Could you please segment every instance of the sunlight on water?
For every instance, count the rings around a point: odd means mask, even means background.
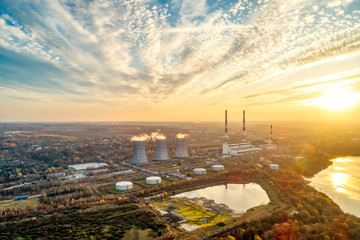
[[[267,194],[264,189],[262,189],[260,185],[253,183],[246,184],[232,184],[212,186],[175,195],[174,197],[180,197],[195,198],[204,197],[208,199],[214,200],[217,204],[225,204],[230,208],[238,212],[244,212],[251,208],[259,205],[266,204],[270,201]]]
[[[335,186],[336,190],[341,192],[345,192],[345,189],[343,188],[346,184],[347,179],[349,178],[347,174],[343,173],[336,172],[331,174],[332,178],[331,180],[333,185]]]
[[[327,168],[315,175],[310,181],[311,181],[310,185],[314,187],[318,190],[326,194],[336,203],[337,203],[344,212],[347,212],[360,217],[360,157],[348,157],[344,158],[338,158],[332,160],[333,164]]]

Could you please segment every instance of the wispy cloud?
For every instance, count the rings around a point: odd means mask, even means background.
[[[291,71],[301,66],[335,56],[360,51],[360,4],[356,1],[346,0],[324,1],[286,1],[282,0],[264,1],[231,1],[211,3],[205,0],[193,1],[188,0],[163,2],[142,0],[106,1],[68,1],[64,0],[44,1],[9,1],[0,3],[0,86],[22,90],[46,93],[55,97],[63,93],[60,99],[101,102],[108,103],[121,102],[125,104],[135,97],[139,101],[156,103],[161,102],[187,86],[195,94],[210,95],[262,81],[285,71]],[[281,89],[266,94],[285,92]],[[288,93],[297,89],[287,89]]]

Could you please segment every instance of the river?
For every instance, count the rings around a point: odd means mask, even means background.
[[[332,165],[316,174],[313,178],[310,179],[310,185],[319,191],[323,192],[335,202],[344,212],[352,214],[360,218],[360,157],[345,157],[341,158],[332,159],[333,164]]]

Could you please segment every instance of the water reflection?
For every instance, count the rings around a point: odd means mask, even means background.
[[[331,178],[332,183],[334,186],[336,190],[336,191],[343,192],[345,193],[346,189],[345,191],[344,187],[347,183],[347,179],[349,179],[348,175],[344,173],[336,172],[335,173],[331,173],[332,179]]]
[[[320,172],[313,177],[310,184],[312,186],[328,195],[332,200],[338,204],[343,211],[353,214],[360,217],[360,157],[348,157],[344,158],[337,158],[332,160],[333,164],[326,169]]]
[[[196,190],[182,193],[174,196],[175,197],[182,197],[193,198],[204,197],[213,200],[219,204],[221,203],[226,205],[232,209],[239,212],[244,212],[251,208],[262,204],[266,204],[270,201],[265,191],[261,187],[260,185],[253,183],[247,184],[230,184],[214,186]]]

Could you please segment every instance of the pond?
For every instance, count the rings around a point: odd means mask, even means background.
[[[350,213],[360,218],[360,157],[346,157],[342,158],[331,159],[332,165],[316,174],[313,178],[310,179],[310,185],[320,191],[324,193],[334,201],[345,212]]]
[[[269,203],[270,201],[267,194],[263,188],[259,185],[255,183],[250,183],[246,184],[230,184],[213,186],[191,191],[186,192],[172,196],[175,197],[197,198],[204,197],[210,200],[214,200],[218,204],[224,204],[233,210],[237,212],[245,212],[249,209],[253,207]]]

